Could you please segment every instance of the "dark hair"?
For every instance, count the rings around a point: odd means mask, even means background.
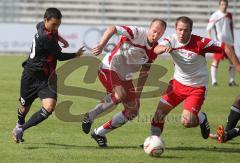
[[[159,18],[155,18],[151,21],[150,28],[154,22],[158,22],[162,25],[163,25],[166,30],[167,24],[163,19]]]
[[[179,21],[180,21],[184,23],[189,25],[191,30],[192,30],[193,23],[192,19],[189,19],[191,18],[184,16],[180,16],[182,17],[178,17],[176,20],[176,24],[175,25],[176,27]]]
[[[59,9],[55,8],[47,8],[44,15],[44,19],[47,19],[48,20],[52,18],[59,19],[63,18],[62,17],[62,15]]]
[[[219,0],[219,4],[220,6],[221,2],[224,2],[228,4],[228,0]]]

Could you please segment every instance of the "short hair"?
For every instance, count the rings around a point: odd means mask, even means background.
[[[162,20],[164,19],[159,18],[155,18],[151,21],[150,28],[154,22],[158,22],[165,27],[163,28],[166,29],[167,25],[166,21]]]
[[[182,17],[178,17],[176,20],[176,22],[175,26],[177,27],[178,22],[180,21],[184,23],[189,25],[191,30],[192,30],[193,24],[192,18],[191,20],[189,17],[185,16],[180,16]]]
[[[47,8],[44,15],[44,19],[47,19],[48,20],[52,18],[59,19],[63,18],[62,17],[62,15],[59,9],[55,8]]]
[[[224,2],[228,4],[228,0],[219,0],[219,4],[220,6],[221,2]]]

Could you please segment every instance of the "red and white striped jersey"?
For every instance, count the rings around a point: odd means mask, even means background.
[[[154,48],[158,43],[153,44],[155,45],[150,46],[147,39],[147,30],[143,28],[134,26],[116,26],[117,32],[118,35],[122,35],[117,45],[112,51],[111,53],[107,53],[103,59],[102,62],[101,68],[108,69],[115,71],[119,76],[122,80],[131,80],[134,72],[138,72],[142,65],[147,63],[151,63],[156,59],[157,55],[153,52]]]
[[[224,47],[224,43],[223,43],[216,41],[212,41],[211,39],[205,38],[195,35],[192,34],[188,42],[184,44],[180,43],[177,38],[177,34],[175,34],[164,38],[164,40],[159,44],[166,46],[172,47],[173,51],[170,53],[173,59],[174,63],[175,70],[173,78],[180,82],[181,83],[187,86],[197,87],[200,86],[207,86],[208,82],[208,73],[205,56],[205,53],[220,53],[223,51]]]
[[[218,42],[219,41],[227,43],[231,45],[234,45],[233,27],[233,25],[232,13],[229,12],[225,13],[224,13],[219,10],[217,11],[215,11],[211,16],[209,20],[207,27],[208,32],[209,30],[214,29],[216,34],[216,38]]]

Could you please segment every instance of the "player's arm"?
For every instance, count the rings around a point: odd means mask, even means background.
[[[211,30],[208,30],[207,32],[208,38],[211,38]]]
[[[171,53],[173,49],[171,43],[171,37],[169,36],[165,38],[160,42],[161,43],[154,48],[154,53],[160,55],[164,53]]]
[[[230,22],[231,33],[234,41],[234,27],[232,15],[231,13],[231,24]]]
[[[137,98],[140,98],[143,88],[148,77],[150,68],[151,66],[151,64],[146,64],[144,65],[143,65],[140,71],[137,84],[136,90],[137,94]]]
[[[64,45],[61,47],[65,48],[69,47],[69,43],[66,41],[68,40],[66,40],[61,36],[58,34],[58,41],[59,41]]]
[[[60,52],[60,54],[59,54],[57,59],[60,61],[63,61],[78,57],[82,56],[85,50],[83,45],[82,47],[80,47],[76,53],[66,53]]]
[[[211,32],[215,25],[216,21],[216,19],[214,15],[211,15],[210,19],[209,17],[209,21],[206,28],[207,32],[208,38],[211,38]]]
[[[229,59],[234,65],[236,70],[240,73],[240,63],[236,54],[232,47],[233,46],[231,46],[227,44],[225,44],[224,49],[225,52]]]
[[[92,49],[92,53],[95,55],[97,55],[102,54],[100,53],[104,50],[103,49],[106,45],[112,36],[117,33],[116,27],[114,26],[109,26],[104,33],[101,39],[100,40],[100,41],[97,46]]]
[[[159,45],[154,48],[154,53],[156,53],[156,54],[160,55],[164,53],[171,53],[172,49],[173,50],[170,46]]]

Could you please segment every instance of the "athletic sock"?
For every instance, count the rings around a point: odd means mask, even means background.
[[[95,118],[100,114],[107,111],[108,110],[114,105],[116,105],[118,103],[117,100],[116,101],[112,94],[108,94],[108,95],[104,97],[100,104],[96,105],[95,108],[94,108],[88,112],[89,120],[90,122],[94,121]]]
[[[154,120],[154,117],[151,122],[151,130],[150,128],[151,133],[149,134],[153,135],[160,136],[163,131],[165,121],[164,123],[164,120],[160,121]]]
[[[234,128],[237,124],[240,119],[240,109],[234,106],[231,106],[231,109],[228,117],[227,124],[225,130],[226,131],[228,131]]]
[[[125,124],[128,120],[123,113],[124,112],[120,112],[118,113],[110,120],[95,130],[95,134],[102,136],[106,136],[104,135],[119,127]]]
[[[35,126],[41,122],[48,118],[49,115],[51,115],[51,113],[49,113],[46,109],[42,108],[40,110],[34,113],[26,123],[22,125],[22,129],[25,130],[33,126]]]
[[[26,115],[25,114],[20,112],[18,107],[17,111],[18,117],[18,123],[19,125],[23,125],[25,122],[25,117]]]
[[[235,79],[235,69],[234,65],[231,64],[229,67],[229,74],[230,76],[229,83],[232,83]]]
[[[198,115],[199,125],[203,123],[206,117],[202,112],[199,112]]]
[[[230,140],[238,136],[240,136],[240,127],[235,127],[237,128],[234,128],[228,131],[227,131],[226,135],[227,133],[226,139],[229,140]]]
[[[211,67],[211,80],[212,84],[216,83],[217,81],[217,69],[218,67],[216,65],[212,64]]]

